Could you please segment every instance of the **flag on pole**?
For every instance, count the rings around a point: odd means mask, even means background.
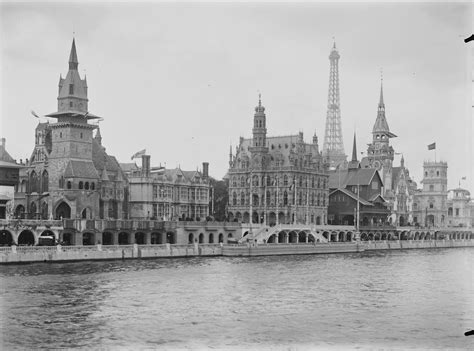
[[[436,149],[436,142],[428,145],[428,150],[432,150]]]
[[[144,149],[142,150],[137,152],[131,157],[132,161],[134,158],[137,158],[143,155],[145,155],[146,151],[146,149]]]

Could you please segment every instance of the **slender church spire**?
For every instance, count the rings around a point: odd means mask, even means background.
[[[73,38],[73,40],[70,54],[69,61],[69,69],[72,70],[77,70],[78,66],[78,60],[77,55],[75,42],[75,38]]]
[[[352,155],[352,161],[358,161],[357,159],[357,155],[356,138],[356,133],[354,132],[353,146]]]
[[[346,161],[346,156],[344,150],[341,121],[340,106],[339,78],[338,71],[338,63],[340,56],[336,48],[336,44],[334,41],[333,47],[329,56],[330,64],[329,90],[328,93],[328,106],[324,139],[323,150],[323,156],[328,160],[331,167],[335,167],[340,164]]]
[[[353,145],[352,154],[352,158],[350,162],[349,163],[349,169],[355,169],[359,168],[360,165],[357,157],[357,153],[356,138],[356,134],[354,131]]]

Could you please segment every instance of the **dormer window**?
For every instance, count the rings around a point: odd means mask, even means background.
[[[74,94],[74,86],[73,84],[69,84],[69,94],[72,95]]]

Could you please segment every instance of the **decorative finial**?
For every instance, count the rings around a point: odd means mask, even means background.
[[[259,91],[259,106],[261,106],[261,94]]]
[[[333,41],[333,49],[336,49],[335,37],[334,36],[332,37]]]

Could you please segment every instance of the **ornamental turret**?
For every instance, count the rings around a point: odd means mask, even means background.
[[[261,94],[259,94],[259,100],[258,105],[255,109],[254,120],[254,125],[252,131],[253,133],[252,148],[254,152],[264,152],[268,150],[266,146],[266,135],[267,131],[266,126],[266,121],[265,108],[261,102]]]

